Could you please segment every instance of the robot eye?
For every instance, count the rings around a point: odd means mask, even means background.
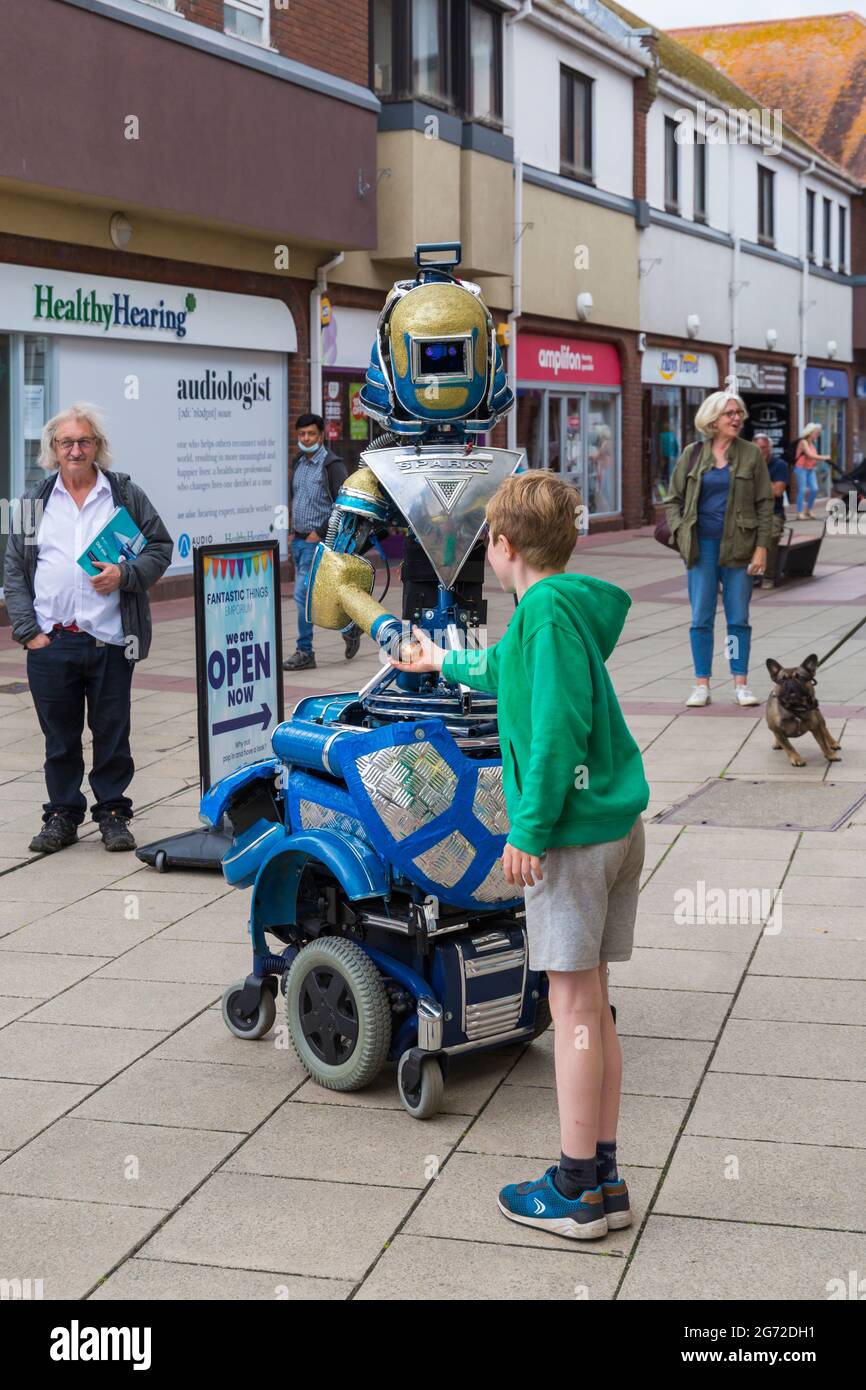
[[[468,355],[469,345],[466,340],[438,340],[416,341],[415,378],[446,376],[469,376]]]

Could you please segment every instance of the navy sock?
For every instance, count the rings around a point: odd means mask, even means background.
[[[596,1168],[596,1161],[594,1157],[583,1159],[573,1158],[561,1152],[560,1164],[553,1178],[554,1185],[563,1196],[570,1200],[576,1199],[585,1190],[597,1187]]]
[[[596,1148],[597,1183],[614,1183],[620,1180],[617,1169],[616,1148],[616,1142],[607,1142],[599,1141]]]

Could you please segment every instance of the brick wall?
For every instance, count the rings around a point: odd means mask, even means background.
[[[270,44],[283,55],[364,86],[368,84],[368,0],[270,0]],[[192,22],[223,31],[223,0],[176,0],[176,9]]]
[[[633,81],[633,197],[637,200],[644,200],[646,196],[646,116],[657,95],[658,77],[656,69],[650,69],[640,78]],[[642,46],[648,48],[654,57],[657,43],[655,36],[648,36],[641,40]]]

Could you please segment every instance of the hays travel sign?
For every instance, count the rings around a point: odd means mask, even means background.
[[[220,347],[282,353],[297,352],[297,332],[288,306],[280,299],[173,285],[2,263],[0,267],[0,332],[38,333],[55,337],[98,338],[102,341],[128,340],[176,346]]]
[[[98,326],[106,333],[113,327],[128,327],[140,329],[156,329],[174,334],[179,339],[186,337],[187,316],[195,310],[197,301],[194,294],[188,292],[184,298],[178,297],[174,306],[166,304],[165,298],[160,297],[156,303],[135,302],[131,293],[116,292],[105,300],[98,298],[96,289],[84,290],[79,285],[71,296],[65,298],[56,292],[54,284],[35,283],[34,320],[44,319]]]

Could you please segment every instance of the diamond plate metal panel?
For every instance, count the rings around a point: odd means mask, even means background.
[[[508,884],[505,878],[501,862],[498,858],[489,872],[473,892],[473,897],[480,902],[496,902],[513,900],[523,895],[519,886]]]
[[[357,769],[379,815],[395,839],[400,840],[427,824],[451,806],[457,782],[457,776],[427,739],[415,743],[383,748],[357,758]]]
[[[369,844],[369,838],[360,820],[342,812],[321,805],[310,800],[301,799],[298,806],[302,828],[320,828],[333,829],[345,834],[350,834]]]
[[[454,831],[414,859],[413,863],[424,875],[445,887],[450,887],[459,881],[475,859],[476,851],[468,840],[458,831]]]
[[[510,826],[505,803],[502,781],[502,767],[498,766],[479,769],[475,794],[472,807],[473,813],[492,834],[508,834]]]

